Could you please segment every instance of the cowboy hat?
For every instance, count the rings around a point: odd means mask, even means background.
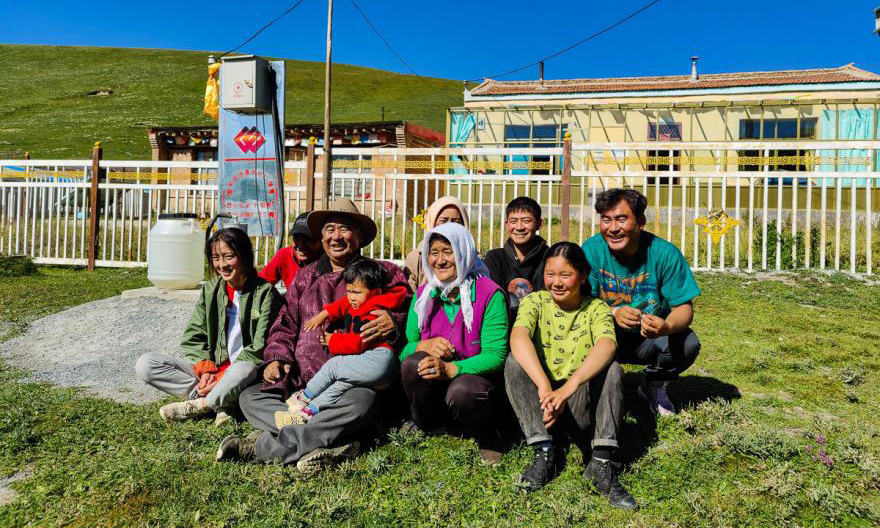
[[[308,226],[314,238],[318,239],[322,238],[321,231],[324,224],[329,217],[336,215],[348,216],[359,227],[361,238],[360,246],[363,247],[371,243],[375,238],[377,231],[376,225],[371,218],[359,212],[353,201],[346,198],[337,198],[330,205],[328,210],[312,211],[308,216]]]

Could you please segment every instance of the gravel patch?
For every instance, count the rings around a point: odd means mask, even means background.
[[[20,367],[30,372],[27,381],[46,381],[60,386],[83,387],[87,393],[123,402],[139,403],[163,399],[166,395],[146,385],[135,377],[134,365],[138,357],[146,351],[181,356],[180,339],[194,308],[193,303],[144,297],[125,299],[113,297],[80,305],[40,319],[30,324],[27,331],[22,335],[0,344],[0,356],[10,365]]]

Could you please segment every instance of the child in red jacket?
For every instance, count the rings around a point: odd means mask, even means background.
[[[295,393],[287,401],[289,412],[277,411],[275,418],[276,424],[279,428],[285,425],[305,423],[324,406],[334,403],[347,390],[356,386],[373,386],[389,380],[397,368],[397,360],[390,344],[386,342],[366,344],[360,337],[361,326],[377,317],[371,314],[374,310],[395,310],[402,306],[407,296],[406,286],[399,286],[383,291],[382,285],[387,284],[390,279],[386,270],[374,260],[362,259],[348,266],[343,273],[343,279],[346,285],[346,296],[338,301],[324,306],[324,310],[305,323],[304,330],[312,330],[319,327],[329,320],[331,323],[344,320],[343,331],[336,333],[324,332],[324,342],[333,356],[321,368],[302,390]]]

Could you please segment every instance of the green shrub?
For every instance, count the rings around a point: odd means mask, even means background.
[[[767,231],[767,259],[768,267],[775,268],[777,244],[778,239],[780,246],[780,259],[781,269],[787,270],[803,268],[805,260],[806,238],[803,230],[799,230],[794,236],[791,232],[791,224],[788,220],[781,225],[781,233],[777,233],[777,220],[768,220]],[[810,230],[810,254],[813,261],[818,260],[820,237],[819,228],[814,226]],[[755,229],[754,250],[756,257],[760,259],[763,239],[763,230],[760,220],[754,220],[757,224]],[[796,252],[793,258],[793,246]]]
[[[38,268],[28,256],[0,256],[0,277],[18,277],[22,276],[33,275],[38,272]]]

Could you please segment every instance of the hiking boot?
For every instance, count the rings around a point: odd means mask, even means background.
[[[601,461],[593,457],[589,463],[583,474],[584,478],[591,482],[608,500],[613,507],[621,509],[632,510],[638,510],[639,506],[631,494],[628,493],[619,482],[618,475],[621,471],[622,467],[619,463],[611,461]]]
[[[274,415],[275,426],[280,430],[282,428],[291,425],[299,425],[307,423],[308,419],[308,416],[300,411],[293,413],[286,411],[276,411]]]
[[[300,458],[296,465],[297,469],[303,473],[313,473],[333,466],[349,458],[357,456],[360,451],[360,446],[359,442],[355,441],[350,443],[328,448],[317,448],[311,451]]]
[[[210,408],[200,406],[199,399],[192,399],[180,402],[175,402],[162,406],[159,410],[159,414],[163,419],[173,421],[181,421],[205,415],[213,412]]]
[[[225,437],[220,443],[215,457],[217,461],[229,461],[233,460],[248,461],[255,459],[255,448],[256,442],[263,431],[254,431],[245,437],[233,434]]]
[[[534,453],[535,457],[532,465],[523,472],[520,476],[517,483],[518,486],[528,492],[536,491],[542,488],[552,480],[558,472],[557,455],[555,448],[551,448],[534,447]]]
[[[638,396],[647,402],[650,410],[654,415],[661,415],[665,416],[675,414],[675,409],[668,397],[667,390],[668,381],[653,381],[644,383],[638,386],[637,390]]]

